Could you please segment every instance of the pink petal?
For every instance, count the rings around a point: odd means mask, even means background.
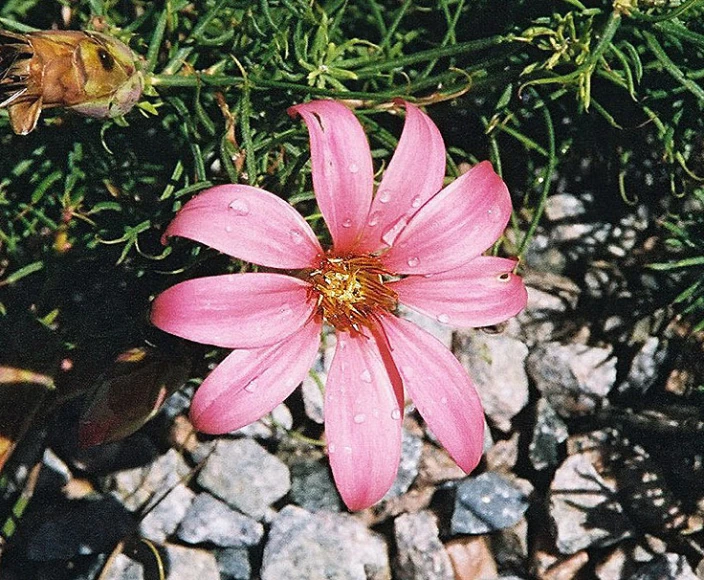
[[[331,234],[336,254],[348,253],[355,247],[367,217],[372,198],[373,184],[373,166],[368,142],[361,125],[352,112],[340,103],[328,100],[319,100],[291,107],[288,112],[292,115],[300,114],[308,128],[310,138],[313,185],[317,201]]]
[[[477,327],[497,324],[515,315],[525,307],[527,300],[527,293],[522,278],[512,273],[518,263],[514,260],[495,257],[479,256],[466,264],[443,273],[426,276],[409,276],[389,285],[397,292],[400,302],[441,322],[456,327]]]
[[[437,339],[410,322],[393,316],[385,316],[380,321],[392,348],[391,354],[401,375],[406,389],[429,428],[463,470],[469,472],[475,468],[482,456],[484,423],[482,405],[472,382],[459,362]]]
[[[393,240],[399,231],[395,224],[406,224],[422,205],[442,188],[445,171],[445,147],[441,134],[430,118],[413,105],[405,103],[407,112],[404,127],[396,150],[383,177],[373,201],[359,250],[371,252],[392,245]]]
[[[244,185],[223,185],[208,189],[185,204],[166,230],[165,236],[181,236],[200,242],[238,259],[269,267],[287,269],[304,268],[312,265],[323,251],[311,228],[298,212],[290,205],[270,192]]]
[[[324,411],[329,458],[336,485],[346,505],[352,510],[364,509],[381,499],[391,486],[395,478],[400,458],[402,412],[400,408],[386,369],[374,340],[358,336],[354,337],[346,333],[337,333],[337,348],[328,374]]]
[[[286,275],[261,273],[243,273],[201,278],[185,281],[167,289],[154,300],[151,313],[151,322],[161,329],[177,336],[196,342],[230,348],[256,348],[275,344],[297,331],[309,320],[315,308],[315,302],[308,299],[309,285],[298,279]]]
[[[321,324],[312,319],[287,339],[268,347],[253,349],[241,349],[233,351],[204,381],[194,396],[190,411],[191,421],[197,430],[212,434],[222,434],[238,429],[255,421],[270,412],[287,397],[306,376],[314,361],[318,350]]]
[[[461,176],[431,199],[415,215],[397,237],[392,247],[382,258],[384,265],[396,274],[429,274],[450,270],[480,255],[498,239],[507,225],[511,212],[511,199],[506,185],[494,171],[490,163],[485,161],[475,166],[467,173]]]

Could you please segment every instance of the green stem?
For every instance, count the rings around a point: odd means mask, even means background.
[[[542,111],[546,126],[548,138],[548,152],[549,150],[548,164],[545,171],[542,192],[529,227],[519,247],[518,256],[522,259],[530,241],[534,235],[545,208],[547,198],[551,185],[551,178],[557,164],[555,141],[554,125],[547,106],[544,106]]]
[[[667,72],[683,86],[687,88],[699,101],[704,101],[704,89],[690,79],[686,77],[684,73],[678,68],[670,58],[652,33],[643,30],[643,35],[649,48]]]

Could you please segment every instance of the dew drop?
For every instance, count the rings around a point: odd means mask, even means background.
[[[445,314],[446,313],[442,313],[437,315],[437,317],[436,317],[438,321],[444,324],[448,323],[450,319],[449,315]]]
[[[303,243],[304,239],[304,237],[302,233],[296,230],[293,229],[289,231],[289,236],[291,240],[295,245],[299,245]]]
[[[444,405],[446,405],[448,402],[448,398],[444,396],[440,399],[440,403]]]
[[[422,200],[420,196],[415,196],[411,201],[411,207],[413,208],[417,208],[421,206]]]
[[[500,210],[497,206],[493,206],[487,210],[487,217],[490,221],[495,223],[500,221],[501,219],[501,214]]]
[[[350,228],[352,225],[352,220],[349,218],[348,218],[344,220],[341,225],[345,228]]]
[[[367,383],[371,383],[372,381],[372,377],[370,372],[367,368],[360,374],[360,378],[363,382]]]
[[[394,420],[399,420],[401,417],[401,411],[398,409],[394,409],[391,413],[391,418]]]
[[[383,191],[379,191],[377,195],[379,202],[384,204],[389,202],[391,198],[391,193],[387,190],[381,190]]]
[[[407,263],[409,267],[417,267],[420,263],[420,262],[419,258],[415,257],[410,257],[407,259]]]
[[[350,446],[345,446],[343,449],[345,453],[349,455],[352,454],[352,447]]]
[[[256,379],[255,379],[251,381],[246,385],[244,390],[250,393],[251,393],[255,392],[257,388],[257,384]]]
[[[235,215],[242,216],[247,216],[250,212],[250,207],[247,201],[241,198],[234,198],[230,203],[228,207],[232,210]]]
[[[355,163],[350,163],[348,167],[349,172],[353,174],[356,174],[359,170],[359,166]]]
[[[368,221],[368,226],[373,227],[377,225],[379,221],[380,217],[380,213],[378,212],[374,212],[370,214]]]
[[[402,216],[384,232],[381,239],[388,246],[392,246],[395,240],[403,229],[407,225],[408,221],[405,216]]]
[[[360,413],[355,415],[353,419],[355,424],[361,424],[365,422],[366,420],[366,415],[362,413]]]
[[[330,443],[328,446],[328,453],[330,454],[335,453],[336,449],[336,445],[334,443]]]
[[[225,227],[225,231],[229,233],[232,232],[233,228],[229,225]]]

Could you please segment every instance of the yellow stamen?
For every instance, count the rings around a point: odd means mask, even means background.
[[[349,257],[325,257],[321,262],[319,268],[309,274],[309,280],[321,314],[336,330],[361,333],[363,327],[370,327],[373,323],[375,315],[383,311],[390,312],[397,307],[397,294],[385,284],[385,278],[391,275],[385,270],[378,259],[370,255]]]

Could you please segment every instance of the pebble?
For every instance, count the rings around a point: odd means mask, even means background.
[[[143,537],[158,543],[163,543],[176,529],[186,513],[195,496],[194,492],[183,484],[178,484],[157,504],[142,518],[139,528]]]
[[[494,559],[487,536],[467,536],[450,540],[445,546],[450,559],[455,576],[454,580],[496,579],[498,575],[497,565]]]
[[[566,425],[545,398],[539,398],[536,407],[536,419],[529,448],[529,458],[534,468],[539,471],[557,465],[559,461],[558,454],[559,446],[567,439],[569,434]]]
[[[584,415],[592,412],[599,408],[604,398],[608,395],[616,380],[616,359],[612,355],[612,347],[592,347],[575,343],[565,344],[551,342],[546,344],[536,346],[531,352],[527,360],[528,372],[539,390],[558,414],[563,417],[568,417]]]
[[[311,512],[325,511],[339,512],[342,508],[342,503],[331,475],[328,465],[314,459],[299,458],[289,465],[291,476],[291,484],[290,497],[294,503]]]
[[[291,429],[293,424],[293,418],[291,412],[285,404],[282,403],[273,409],[271,413],[256,421],[236,431],[235,435],[261,439],[280,438],[285,435],[287,431]]]
[[[144,580],[144,569],[142,565],[124,554],[117,554],[103,571],[100,580]]]
[[[529,505],[528,499],[524,493],[503,477],[493,472],[487,472],[477,477],[470,477],[457,484],[454,508],[451,521],[451,534],[482,534],[497,531],[515,525],[522,517]]]
[[[107,485],[113,488],[112,494],[126,506],[130,511],[147,510],[156,504],[168,490],[174,488],[191,475],[191,469],[180,454],[175,449],[171,448],[164,454],[158,457],[149,465],[121,471],[107,479]]]
[[[595,452],[584,452],[568,456],[556,471],[550,487],[550,515],[555,527],[557,549],[564,554],[573,554],[590,547],[606,547],[633,536],[632,524],[621,506],[616,500],[616,490],[612,483],[606,481],[597,471],[593,463]]]
[[[431,512],[423,510],[417,513],[409,513],[398,516],[394,521],[394,534],[396,546],[396,566],[394,570],[396,580],[454,580],[454,574],[449,557],[438,537],[439,532],[435,516]]]
[[[509,432],[512,418],[524,408],[528,401],[529,394],[528,379],[525,368],[525,362],[529,350],[520,340],[499,334],[492,335],[480,330],[469,330],[456,333],[457,354],[458,358],[466,368],[480,395],[486,414],[497,428],[504,432]]]
[[[667,343],[654,336],[650,336],[642,345],[634,357],[631,363],[630,368],[624,381],[619,384],[618,389],[619,393],[629,392],[636,396],[645,394],[658,379],[660,370],[667,356]]]
[[[200,493],[195,497],[183,519],[177,533],[179,539],[189,544],[208,542],[221,547],[243,547],[257,545],[262,539],[264,532],[263,526],[255,520],[232,509],[226,504],[207,493]]]
[[[205,462],[198,476],[197,483],[232,507],[257,520],[261,520],[272,514],[269,506],[284,496],[289,490],[291,485],[289,469],[280,459],[266,451],[261,445],[251,439],[220,439]]]
[[[685,556],[673,553],[667,553],[656,557],[653,561],[642,566],[628,580],[697,580],[700,578],[694,573]]]
[[[402,445],[400,462],[396,478],[390,489],[384,497],[384,499],[388,499],[399,496],[406,492],[410,487],[418,474],[419,467],[422,449],[422,439],[404,429],[402,436]]]
[[[324,420],[324,385],[326,384],[327,374],[322,371],[314,371],[315,377],[308,375],[302,382],[301,390],[304,406],[304,410],[308,418],[318,424],[323,424]]]
[[[214,554],[210,551],[201,549],[184,547],[173,544],[167,544],[164,546],[165,552],[165,558],[168,563],[168,571],[165,580],[221,580],[217,561]]]
[[[311,513],[299,507],[288,505],[282,509],[274,519],[264,548],[260,580],[392,580],[386,543],[382,537],[371,531],[357,519],[346,514]]]
[[[252,568],[249,556],[249,549],[241,547],[219,549],[216,553],[216,557],[221,576],[221,580],[250,580],[252,573]]]

